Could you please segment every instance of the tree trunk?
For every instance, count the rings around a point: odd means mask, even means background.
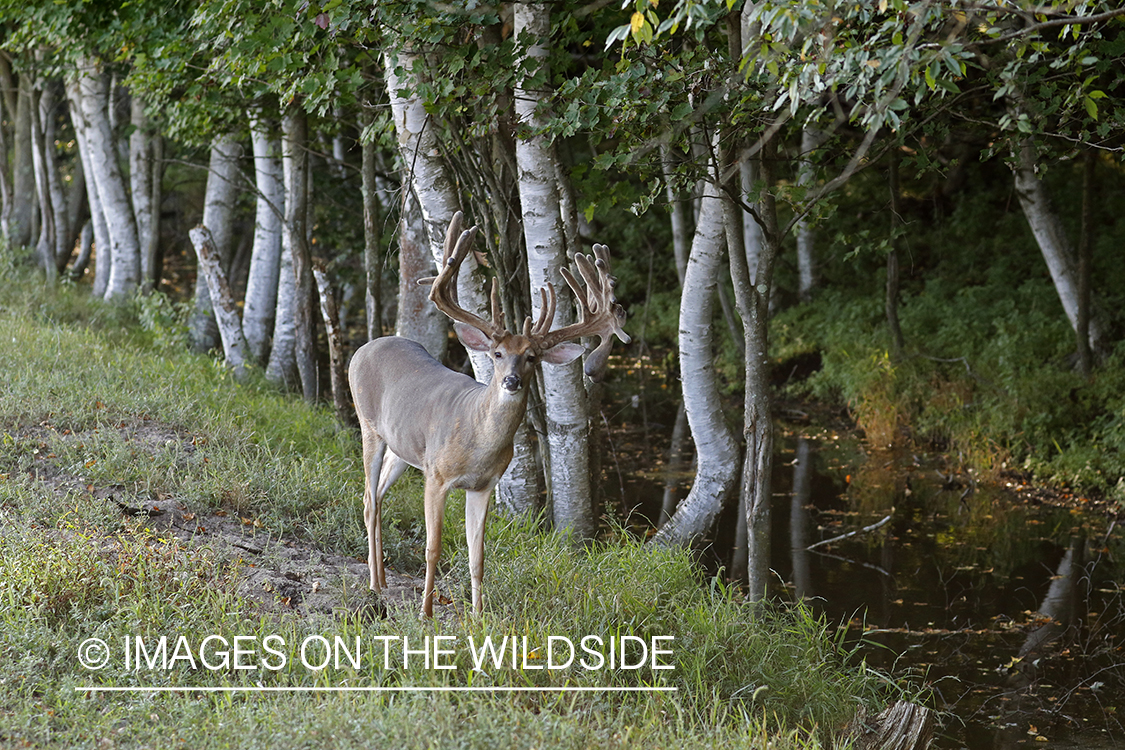
[[[453,215],[460,208],[455,186],[447,175],[442,158],[438,132],[425,110],[422,100],[413,92],[423,82],[424,60],[421,55],[399,51],[397,56],[389,52],[385,59],[385,75],[404,173],[404,183],[412,187],[419,202],[431,254],[436,265],[441,264],[446,229]],[[491,314],[489,303],[475,272],[478,265],[471,252],[463,263],[457,281],[459,303],[466,310],[487,317]],[[477,381],[486,382],[490,378],[491,366],[487,353],[469,350],[469,354]]]
[[[248,349],[243,333],[240,318],[225,273],[222,268],[221,259],[208,228],[202,224],[190,230],[189,234],[198,258],[199,275],[204,278],[212,299],[212,307],[215,312],[225,357],[226,366],[232,370],[237,381],[245,380]]]
[[[755,272],[763,243],[762,231],[758,222],[750,212],[744,210],[742,214],[744,251],[751,274]],[[741,157],[739,163],[742,193],[743,198],[754,211],[759,211],[758,203],[749,203],[749,196],[753,193],[755,184],[760,178],[759,155]],[[753,275],[750,283],[754,282]]]
[[[31,244],[36,210],[36,188],[33,156],[32,125],[33,92],[30,74],[24,73],[19,76],[14,113],[14,132],[12,161],[13,165],[13,182],[12,207],[9,219],[9,237],[12,246],[26,246]]]
[[[284,231],[291,249],[295,285],[294,310],[296,363],[304,398],[310,403],[318,399],[319,385],[313,307],[313,281],[311,252],[308,241],[308,214],[309,206],[308,185],[307,116],[298,102],[289,106],[282,118],[283,143],[283,167],[285,186],[285,214]]]
[[[804,301],[810,299],[817,280],[815,253],[815,226],[805,215],[798,223],[796,229],[796,239],[799,281],[798,288],[800,299]],[[806,127],[802,129],[801,154],[798,167],[797,185],[810,191],[815,179],[815,169],[809,155],[821,146],[825,137],[821,131],[811,127]]]
[[[13,208],[13,198],[14,188],[8,168],[8,156],[9,151],[7,129],[1,125],[4,119],[14,123],[17,108],[15,91],[11,73],[10,64],[6,55],[0,55],[0,152],[4,157],[0,162],[0,238],[11,242],[11,220]],[[7,118],[3,115],[7,111]]]
[[[1075,328],[1077,348],[1078,369],[1083,376],[1088,377],[1091,373],[1093,365],[1089,334],[1090,320],[1090,283],[1094,226],[1095,181],[1097,158],[1093,149],[1084,154],[1082,195],[1081,226],[1077,258],[1077,287],[1078,299],[1077,322]]]
[[[1044,185],[1037,175],[1035,156],[1031,143],[1025,141],[1016,152],[1017,162],[1014,174],[1016,190],[1022,209],[1047,265],[1062,305],[1073,329],[1077,330],[1079,305],[1078,275],[1074,258],[1075,254],[1060,219],[1052,207]],[[1104,344],[1103,324],[1098,316],[1091,315],[1089,322],[1089,346],[1095,352],[1100,351]]]
[[[244,303],[243,326],[251,356],[256,363],[266,363],[277,308],[282,241],[282,223],[284,215],[284,188],[280,141],[270,130],[258,109],[250,111],[251,132],[257,193],[253,245]]]
[[[87,136],[86,121],[82,114],[80,93],[78,89],[77,80],[68,80],[66,86],[72,122],[76,135],[87,197],[90,209],[93,238],[93,253],[96,254],[94,279],[92,292],[94,296],[100,298],[104,296],[108,284],[111,253],[108,229],[97,185],[91,166],[90,154],[91,150]]]
[[[890,155],[889,180],[891,199],[891,246],[888,252],[886,266],[885,312],[892,339],[892,360],[898,362],[903,358],[904,341],[898,314],[900,274],[898,251],[898,230],[902,223],[901,208],[901,193],[898,168],[899,156],[897,151],[893,150]]]
[[[49,286],[53,286],[57,280],[56,227],[55,213],[48,185],[47,147],[45,143],[41,109],[39,100],[44,94],[33,86],[31,108],[32,116],[32,151],[36,193],[39,207],[40,222],[38,239],[36,245],[36,254],[43,269]]]
[[[424,346],[435,359],[442,361],[445,357],[448,341],[448,320],[428,298],[428,287],[417,284],[418,279],[435,275],[436,269],[426,236],[420,207],[412,188],[405,184],[402,189],[403,202],[400,211],[398,236],[399,256],[399,286],[396,335],[416,341]]]
[[[343,425],[356,425],[355,412],[349,401],[350,390],[347,378],[346,366],[336,298],[323,265],[314,263],[313,272],[319,295],[321,312],[325,328],[329,350],[330,364],[329,368],[333,402],[338,421]]]
[[[222,267],[228,269],[233,251],[233,239],[234,217],[238,192],[239,168],[238,162],[243,149],[232,134],[226,133],[215,137],[211,145],[208,175],[205,192],[202,224],[209,229]],[[197,273],[194,309],[189,322],[192,347],[196,352],[206,352],[219,344],[219,332],[212,308],[211,297],[205,276]]]
[[[679,282],[683,284],[690,247],[690,243],[688,231],[688,207],[686,201],[681,199],[674,187],[671,163],[671,149],[667,144],[661,144],[661,162],[665,185],[665,192],[669,207],[673,246],[673,254]]]
[[[581,538],[592,534],[594,525],[592,502],[588,429],[589,412],[580,361],[566,366],[546,366],[541,369],[547,419],[546,446],[549,458],[549,488],[553,519],[556,528],[572,531]],[[560,271],[566,261],[560,212],[560,200],[553,148],[544,136],[533,135],[516,141],[516,151],[520,196],[528,261],[533,316],[538,317],[541,300],[539,290],[550,282],[557,291],[566,289]],[[514,32],[517,38],[525,36],[545,43],[534,44],[525,50],[525,63],[535,68],[528,73],[543,76],[548,50],[545,40],[550,36],[550,11],[546,4],[516,4],[514,8]],[[534,130],[542,121],[543,116],[535,110],[545,92],[524,88],[522,80],[515,93],[516,113],[520,121]],[[575,319],[574,303],[569,294],[559,292],[554,326],[565,326]]]
[[[109,99],[108,83],[100,70],[100,63],[88,56],[79,59],[78,94],[89,153],[89,168],[93,175],[108,231],[110,271],[105,294],[106,300],[120,300],[132,295],[140,281],[140,250],[134,214],[124,178],[118,165],[116,148],[108,111]]]
[[[144,100],[136,93],[130,99],[132,132],[129,139],[130,181],[141,256],[141,278],[142,288],[147,291],[155,289],[159,280],[156,276],[156,259],[160,228],[159,220],[161,196],[161,167],[157,158],[159,135],[154,133],[146,113]]]
[[[761,150],[760,177],[766,188],[757,206],[762,223],[762,245],[757,267],[753,273],[740,262],[731,262],[731,272],[735,282],[736,303],[744,322],[745,347],[744,358],[745,382],[743,426],[745,449],[741,489],[746,516],[748,562],[747,566],[748,598],[752,601],[764,600],[770,575],[773,438],[772,401],[769,379],[768,341],[769,306],[775,262],[780,250],[780,239],[775,200],[769,190],[773,183],[773,165],[777,157],[778,148],[775,137],[765,142]]]
[[[382,279],[383,267],[380,249],[380,211],[379,192],[377,188],[377,145],[373,136],[362,145],[362,185],[361,190],[362,194],[364,229],[365,304],[367,326],[367,340],[382,337],[382,314],[383,310]],[[371,110],[365,108],[363,118],[364,129],[372,123]]]
[[[725,420],[714,364],[713,323],[714,300],[725,246],[725,232],[722,200],[718,188],[711,182],[706,182],[681,294],[679,326],[679,355],[684,404],[697,452],[697,468],[691,490],[654,537],[654,542],[668,544],[692,544],[709,532],[727,500],[732,497],[737,484],[739,448]]]
[[[296,328],[295,324],[296,278],[293,268],[293,256],[288,232],[283,232],[278,277],[277,302],[272,340],[266,372],[267,380],[284,389],[292,389],[299,381],[296,360]]]

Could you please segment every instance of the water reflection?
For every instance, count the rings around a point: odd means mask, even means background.
[[[868,663],[897,672],[915,670],[933,688],[938,707],[959,716],[965,723],[950,722],[937,747],[1007,748],[1045,738],[1053,746],[1104,747],[1125,746],[1125,728],[1103,696],[1125,696],[1125,661],[1119,634],[1125,633],[1125,613],[1119,581],[1125,580],[1125,545],[1119,533],[1106,535],[1106,516],[1030,503],[1011,493],[968,477],[950,478],[939,457],[880,453],[865,454],[846,441],[797,435],[785,440],[776,465],[775,488],[789,494],[789,515],[777,514],[774,567],[794,598],[808,598],[832,621],[850,621],[851,633],[880,645],[864,650]],[[1105,628],[1091,627],[1094,620],[1115,622],[1117,635],[1107,638]],[[1106,541],[1090,544],[1098,529]],[[1095,557],[1090,550],[1099,544],[1104,553]],[[840,539],[821,547],[822,539]]]
[[[810,600],[832,622],[846,622],[851,637],[872,644],[862,652],[869,665],[897,674],[910,670],[933,691],[935,707],[952,715],[935,747],[997,749],[1029,744],[1051,747],[1125,748],[1125,536],[1101,513],[1034,502],[1012,491],[951,470],[942,456],[864,451],[859,443],[830,433],[780,427],[774,473],[773,568],[785,588],[778,596]],[[690,437],[674,428],[678,420],[666,419],[673,439],[664,443],[662,472],[637,478],[622,510],[626,518],[666,519],[690,485]],[[745,574],[745,537],[738,534],[743,511],[731,507],[723,515],[713,541],[710,569],[736,579]],[[858,532],[826,545],[822,541]]]

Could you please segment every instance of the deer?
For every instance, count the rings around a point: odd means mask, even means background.
[[[462,230],[463,216],[459,211],[452,218],[445,239],[442,264],[437,276],[418,280],[419,284],[430,283],[429,299],[454,322],[455,333],[468,349],[489,353],[494,372],[488,385],[445,367],[416,342],[395,335],[370,340],[355,353],[349,367],[349,381],[360,426],[365,483],[363,497],[371,591],[378,593],[387,586],[382,547],[381,505],[387,491],[410,465],[422,471],[425,481],[426,570],[421,615],[432,619],[436,571],[440,556],[443,519],[448,494],[455,488],[466,491],[465,516],[473,609],[478,615],[483,609],[484,531],[491,493],[513,457],[513,438],[526,413],[530,380],[539,361],[554,365],[570,364],[587,350],[573,340],[597,335],[601,342],[586,359],[584,371],[595,382],[604,376],[614,335],[625,344],[631,340],[623,329],[626,313],[614,296],[615,278],[609,275],[609,248],[595,243],[594,258],[577,252],[574,259],[586,290],[566,267],[561,272],[576,299],[579,321],[552,331],[557,297],[551,282],[540,289],[540,314],[535,322],[528,316],[520,333],[505,329],[497,278],[493,278],[490,297],[492,320],[487,320],[460,307],[456,293],[457,274],[475,239],[478,227]]]

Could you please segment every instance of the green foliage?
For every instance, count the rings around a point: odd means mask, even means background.
[[[1110,353],[1088,381],[1073,370],[1074,336],[1020,213],[998,210],[997,197],[982,189],[965,193],[949,216],[925,231],[914,230],[905,238],[911,262],[899,313],[907,350],[902,361],[892,361],[882,296],[883,256],[875,247],[831,247],[824,275],[833,280],[811,303],[786,310],[777,317],[772,328],[775,355],[783,360],[802,352],[819,351],[824,368],[793,388],[793,392],[847,405],[874,443],[882,445],[908,437],[946,449],[968,464],[982,470],[1028,469],[1043,479],[1103,493],[1112,492],[1125,472],[1125,453],[1122,449],[1121,347]],[[1095,295],[1105,311],[1121,305],[1121,269],[1111,262],[1111,237],[1103,236],[1094,271]],[[1058,173],[1052,179],[1062,215],[1070,217],[1076,196],[1063,190],[1068,176]],[[841,209],[837,241],[857,238]],[[863,201],[865,179],[854,184],[849,200]],[[870,217],[857,216],[857,226],[870,222]]]

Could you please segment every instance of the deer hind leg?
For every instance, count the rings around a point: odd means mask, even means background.
[[[433,602],[437,567],[441,552],[441,539],[444,510],[449,488],[439,481],[427,477],[424,503],[426,530],[426,574],[422,610],[422,615],[430,619],[433,615]]]
[[[374,493],[375,528],[373,558],[376,562],[375,572],[379,586],[386,587],[385,561],[383,553],[381,529],[381,511],[382,503],[390,486],[403,474],[408,464],[387,447],[383,454],[381,471],[377,474],[378,480]]]
[[[372,429],[361,427],[363,447],[363,460],[365,476],[365,485],[363,499],[365,524],[368,534],[368,559],[370,575],[370,589],[378,593],[385,584],[383,569],[381,531],[381,495],[376,492],[387,444]]]
[[[483,609],[484,536],[487,513],[492,490],[492,485],[483,490],[471,490],[466,492],[465,523],[471,581],[473,610],[480,615]]]

